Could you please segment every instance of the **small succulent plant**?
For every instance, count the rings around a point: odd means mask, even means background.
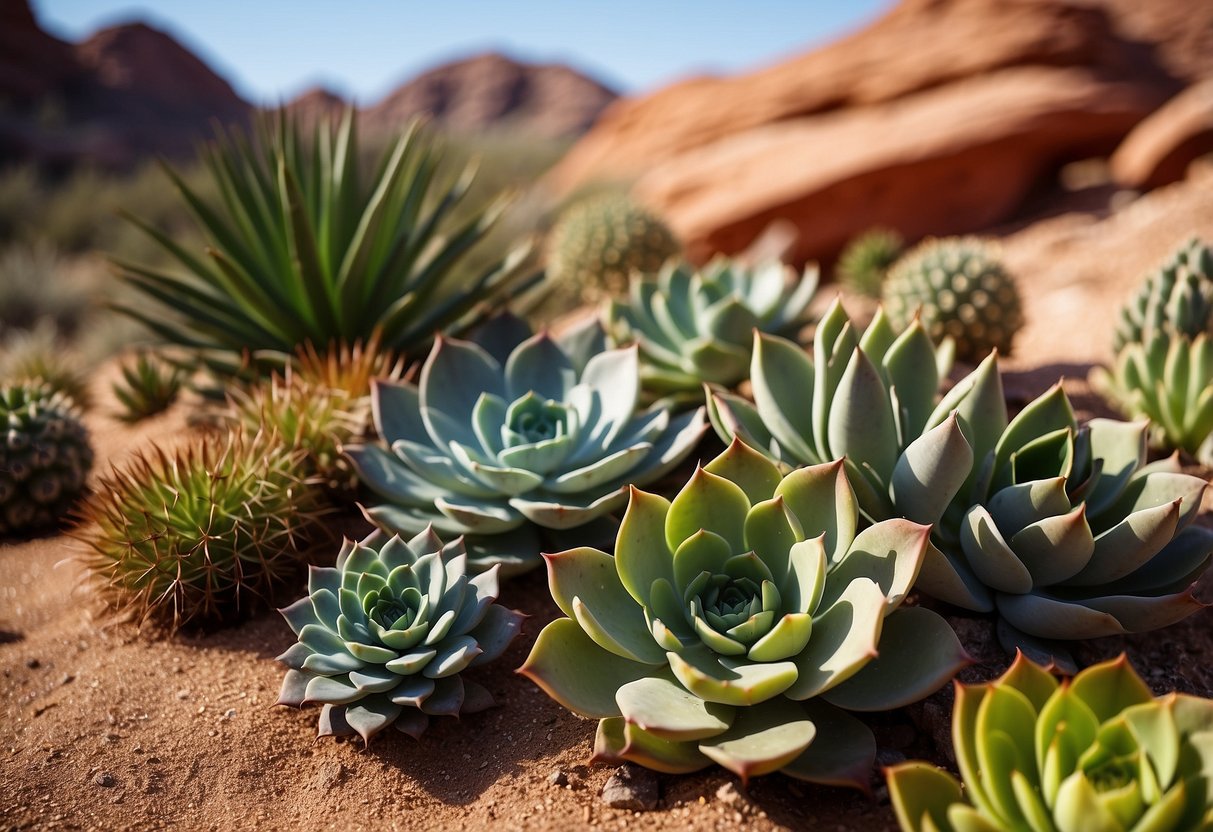
[[[1145,465],[1145,424],[1097,419],[1080,428],[1062,388],[1058,384],[1009,421],[995,354],[990,356],[935,404],[936,357],[918,323],[894,340],[880,314],[858,343],[845,317],[833,309],[818,328],[815,363],[789,342],[762,336],[755,350],[752,383],[757,406],[723,392],[712,395],[710,415],[724,438],[738,437],[775,458],[799,466],[842,455],[861,507],[871,521],[900,516],[935,528],[917,588],[940,599],[974,611],[998,611],[1002,641],[1068,665],[1072,662],[1059,640],[1138,632],[1172,624],[1199,608],[1189,588],[1210,563],[1213,532],[1192,525],[1206,482],[1181,473],[1174,459]]]
[[[65,395],[82,410],[89,411],[93,402],[90,388],[92,379],[85,362],[64,343],[53,327],[43,324],[31,330],[17,330],[10,333],[0,343],[0,383],[13,384],[40,384]]]
[[[636,409],[641,382],[636,347],[603,351],[604,334],[594,321],[558,340],[545,333],[535,335],[518,319],[503,315],[480,333],[481,344],[440,338],[421,370],[419,383],[376,381],[373,396],[374,421],[383,444],[357,444],[345,449],[364,484],[384,501],[365,510],[369,520],[387,531],[412,535],[432,525],[441,536],[467,535],[477,565],[503,561],[510,572],[535,567],[542,547],[537,531],[579,528],[623,506],[629,485],[657,480],[689,455],[705,429],[702,410],[673,417],[665,408]]]
[[[112,390],[121,407],[117,415],[123,422],[136,423],[165,411],[175,402],[185,381],[185,373],[183,369],[160,359],[147,352],[141,352],[121,367],[121,378],[112,385]]]
[[[494,603],[498,594],[497,567],[470,578],[461,540],[445,545],[430,529],[407,541],[378,532],[359,542],[346,540],[333,567],[311,567],[307,596],[280,611],[299,640],[278,658],[289,667],[277,703],[289,705],[323,704],[319,719],[319,736],[359,735],[366,742],[389,725],[417,739],[427,729],[431,716],[457,716],[493,706],[493,695],[478,683],[461,678],[461,671],[496,660],[519,633],[524,615]]]
[[[719,257],[700,270],[670,260],[657,275],[639,276],[631,283],[628,300],[612,299],[603,305],[603,323],[615,345],[638,344],[640,352],[642,379],[645,390],[659,396],[678,396],[701,401],[704,382],[731,387],[748,376],[754,331],[794,336],[807,321],[806,309],[817,287],[818,273],[814,266],[798,277],[782,263],[772,261],[751,267]]]
[[[993,350],[1006,354],[1010,353],[1014,336],[1023,324],[1020,296],[1014,281],[1002,265],[992,244],[974,236],[926,241],[907,253],[889,270],[882,294],[883,304],[896,326],[906,326],[915,315],[920,315],[929,335],[937,342],[946,336],[955,340],[957,357],[965,361],[978,362]]]
[[[887,272],[904,251],[905,243],[901,235],[895,231],[883,228],[873,228],[853,239],[840,254],[836,269],[838,278],[841,283],[859,294],[880,299]]]
[[[698,470],[672,501],[633,488],[613,556],[585,547],[546,556],[552,596],[566,616],[545,626],[521,671],[573,712],[600,720],[594,747],[596,761],[631,761],[665,772],[691,772],[718,762],[744,779],[778,770],[809,781],[867,787],[876,746],[871,731],[848,711],[878,711],[914,702],[942,686],[967,659],[954,634],[943,618],[923,608],[901,606],[925,556],[930,528],[895,518],[856,533],[859,513],[840,462],[800,468],[783,478],[777,466],[738,440],[720,456]]]
[[[40,383],[20,383],[0,386],[0,424],[5,429],[0,444],[0,537],[31,532],[51,527],[62,520],[72,506],[83,494],[94,457],[87,432],[80,420],[79,408],[68,396]]]
[[[174,630],[183,625],[217,626],[232,623],[274,601],[316,547],[327,540],[328,533],[321,522],[324,512],[322,491],[301,475],[305,452],[288,447],[275,436],[263,433],[248,437],[240,431],[227,435],[204,435],[190,439],[180,450],[138,452],[131,462],[102,476],[95,491],[81,509],[81,523],[74,533],[87,547],[83,560],[102,599],[116,612]]]
[[[680,244],[662,220],[623,194],[604,194],[577,201],[564,211],[551,231],[547,250],[548,272],[554,291],[578,294],[583,300],[595,300],[605,294],[621,294],[625,292],[633,272],[656,273],[666,261],[680,253]]]
[[[1020,655],[1007,673],[989,684],[957,686],[952,735],[962,783],[950,774],[928,763],[915,761],[894,766],[888,772],[889,793],[903,832],[996,832],[1014,830],[1073,832],[1158,832],[1213,829],[1213,804],[1207,776],[1213,761],[1213,700],[1175,693],[1155,698],[1124,657],[1093,666],[1064,683]]]
[[[122,276],[152,304],[123,303],[118,307],[169,343],[197,352],[218,374],[240,374],[247,354],[257,369],[277,367],[302,343],[325,346],[337,340],[364,337],[379,327],[384,346],[407,354],[427,350],[435,332],[461,332],[483,319],[494,302],[502,302],[527,281],[527,252],[523,247],[473,272],[468,252],[484,239],[504,211],[501,200],[460,214],[473,179],[471,169],[452,183],[439,172],[441,152],[416,121],[389,146],[371,174],[365,169],[352,110],[335,130],[323,119],[307,132],[284,113],[258,121],[255,142],[236,130],[219,132],[202,156],[219,197],[207,198],[194,191],[175,171],[166,171],[209,239],[206,256],[195,255],[155,227],[130,218],[181,265],[180,273],[118,261]]]
[[[710,390],[707,409],[718,434],[726,443],[737,437],[791,468],[844,458],[863,513],[873,521],[894,517],[891,489],[895,475],[911,466],[918,451],[910,446],[930,427],[937,427],[941,417],[935,407],[939,386],[951,364],[950,341],[937,349],[917,318],[900,334],[880,309],[866,331],[860,334],[837,299],[819,322],[814,340],[812,360],[798,344],[773,335],[755,333],[750,376],[755,403],[719,389]]]
[[[1091,377],[1092,385],[1131,418],[1150,418],[1155,445],[1183,449],[1207,465],[1213,465],[1213,251],[1195,239],[1181,248],[1162,268],[1148,277],[1132,300],[1123,308],[1114,339],[1115,356],[1112,369],[1094,368]]]

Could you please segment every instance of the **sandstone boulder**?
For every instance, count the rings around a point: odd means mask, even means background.
[[[1114,180],[1123,187],[1138,189],[1153,188],[1181,180],[1190,162],[1207,153],[1213,152],[1213,78],[1189,87],[1136,126],[1123,141],[1111,158],[1111,169]]]

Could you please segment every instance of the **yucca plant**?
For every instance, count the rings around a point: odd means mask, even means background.
[[[461,207],[474,178],[471,167],[451,183],[440,172],[441,150],[415,120],[387,150],[370,175],[363,169],[354,115],[348,111],[337,127],[321,122],[307,134],[285,114],[259,120],[252,140],[238,129],[220,130],[202,158],[221,195],[216,199],[201,198],[171,167],[166,171],[209,239],[206,254],[200,257],[149,224],[127,215],[175,258],[182,271],[165,271],[117,260],[122,275],[160,308],[122,304],[118,307],[168,342],[197,351],[212,369],[231,374],[247,353],[257,366],[280,364],[301,343],[324,345],[381,330],[384,347],[411,354],[426,348],[436,332],[459,332],[478,321],[487,307],[522,286],[527,248],[516,249],[477,274],[465,266],[467,254],[483,239],[504,210],[504,199],[469,211]]]

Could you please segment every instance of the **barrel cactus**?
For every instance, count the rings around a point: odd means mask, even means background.
[[[1003,830],[1057,830],[1061,832],[1156,832],[1213,829],[1213,797],[1207,781],[1213,758],[1213,700],[1177,693],[1155,697],[1124,657],[1090,667],[1065,684],[1021,655],[1005,675],[986,685],[957,685],[952,734],[962,784],[952,775],[923,761],[894,765],[888,772],[889,793],[903,832],[999,832]]]
[[[493,706],[493,695],[479,683],[461,678],[461,671],[496,660],[519,633],[524,615],[494,603],[498,594],[498,566],[470,578],[462,541],[445,544],[429,529],[407,541],[377,532],[359,542],[346,540],[333,567],[311,567],[306,596],[280,611],[299,640],[278,658],[289,667],[277,703],[289,705],[321,704],[319,736],[359,735],[365,742],[389,726],[417,738],[426,730],[431,716],[457,716]]]
[[[717,763],[746,779],[775,771],[811,781],[867,787],[876,748],[873,734],[851,711],[877,711],[917,701],[945,683],[967,659],[954,634],[943,618],[923,608],[901,606],[925,555],[930,528],[895,518],[856,532],[859,513],[840,462],[804,467],[783,477],[775,464],[737,440],[721,455],[696,472],[672,501],[633,488],[613,556],[585,547],[546,556],[551,594],[565,616],[545,626],[521,671],[567,708],[599,721],[594,756],[600,762],[632,761],[665,772],[691,772]]]
[[[639,277],[631,284],[628,300],[612,299],[603,305],[603,322],[614,344],[638,344],[644,390],[659,396],[675,396],[701,401],[703,383],[733,386],[748,376],[754,331],[794,336],[807,321],[806,309],[818,285],[818,270],[812,266],[799,276],[776,260],[750,267],[721,257],[699,270],[670,260],[658,274]]]
[[[575,203],[564,211],[551,231],[547,249],[548,273],[554,290],[579,294],[583,300],[594,300],[604,294],[623,294],[633,272],[656,273],[668,259],[679,254],[680,245],[668,226],[658,217],[625,195],[612,193],[590,197]]]
[[[181,368],[168,363],[147,352],[142,352],[121,366],[121,378],[112,385],[112,391],[120,406],[116,416],[124,422],[136,423],[165,411],[176,401],[185,380],[185,373]]]
[[[1182,247],[1163,267],[1147,278],[1135,296],[1124,306],[1114,338],[1115,357],[1111,369],[1095,368],[1091,376],[1092,385],[1131,418],[1150,418],[1155,445],[1185,450],[1207,465],[1213,465],[1213,251],[1196,239]]]
[[[345,450],[363,483],[382,500],[366,509],[367,518],[385,531],[413,535],[431,525],[443,536],[467,535],[477,566],[501,561],[513,572],[537,566],[543,546],[539,532],[583,527],[623,506],[629,485],[655,481],[688,456],[706,428],[701,410],[675,416],[661,406],[639,411],[640,371],[636,347],[603,351],[604,336],[595,321],[556,340],[545,332],[533,335],[523,321],[501,316],[479,335],[480,343],[440,338],[422,368],[418,384],[376,380],[373,395],[374,420],[382,443],[354,444]]]
[[[250,436],[238,431],[229,435],[206,434],[191,438],[180,449],[139,451],[132,461],[102,476],[93,495],[82,505],[82,522],[73,533],[87,546],[82,560],[101,599],[116,613],[171,630],[187,625],[209,627],[231,624],[272,603],[329,535],[321,520],[326,510],[320,488],[301,474],[305,452],[288,447],[274,435],[262,433]]]
[[[0,444],[0,536],[28,533],[51,527],[62,520],[83,493],[94,455],[76,403],[65,394],[37,381],[0,386],[0,422],[5,426],[5,435]]]
[[[901,235],[891,229],[873,228],[850,241],[839,257],[836,270],[839,282],[859,294],[880,299],[887,272],[904,251],[905,243]]]
[[[897,326],[906,326],[915,315],[920,315],[931,337],[937,342],[947,335],[955,341],[957,358],[975,363],[993,350],[1008,354],[1011,350],[1013,338],[1023,323],[1020,296],[1014,281],[1004,268],[992,243],[975,237],[926,240],[897,261],[888,274],[882,296],[885,308]]]

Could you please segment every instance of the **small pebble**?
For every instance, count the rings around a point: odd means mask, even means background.
[[[568,784],[568,778],[564,771],[558,770],[553,770],[546,779],[549,786],[562,787]]]
[[[115,779],[109,772],[99,772],[92,777],[92,779],[94,784],[101,787],[108,788],[115,786],[117,781]]]
[[[30,658],[26,663],[27,668],[32,669],[38,669],[41,665],[40,660],[36,658]]]
[[[657,808],[659,796],[659,786],[656,776],[649,770],[630,764],[625,764],[617,769],[608,780],[602,791],[602,799],[605,804],[612,808],[636,811],[649,811]]]

